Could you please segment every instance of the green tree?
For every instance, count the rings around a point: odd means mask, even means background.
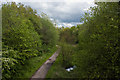
[[[30,7],[29,6],[25,6],[22,4],[21,3],[17,4],[14,2],[10,2],[12,3],[8,3],[2,4],[2,47],[3,55],[2,53],[3,59],[2,58],[3,70],[2,68],[3,79],[4,79],[8,80],[6,79],[10,78],[12,80],[14,79],[14,76],[12,75],[16,75],[20,72],[18,72],[19,67],[24,65],[26,60],[33,57],[40,56],[41,56],[43,51],[52,51],[52,50],[55,46],[57,42],[58,38],[58,34],[57,30],[53,24],[49,19],[48,17],[46,20],[46,17],[41,17],[37,14],[36,10],[34,10]],[[47,46],[44,46],[44,42],[45,44]]]
[[[119,56],[120,50],[117,48],[119,48],[118,39],[120,34],[119,31],[119,25],[120,19],[118,17],[120,7],[119,9],[119,5],[120,6],[117,2],[115,3],[97,3],[97,5],[96,7],[92,7],[90,8],[91,12],[89,13],[85,13],[84,22],[84,23],[80,29],[84,29],[79,31],[79,48],[84,51],[88,53],[80,56],[84,56],[86,55],[86,59],[83,59],[83,60],[88,63],[85,64],[87,69],[86,69],[87,71],[85,76],[91,78],[119,78],[120,70],[120,68],[117,67],[120,66],[118,63],[120,62]],[[88,57],[87,55],[89,55]],[[85,61],[86,60],[88,61]]]

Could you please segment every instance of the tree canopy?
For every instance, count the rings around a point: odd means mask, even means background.
[[[2,32],[3,56],[3,79],[9,78],[13,78],[12,74],[13,75],[17,73],[16,69],[17,70],[19,66],[19,65],[23,65],[25,61],[26,60],[33,57],[42,55],[43,53],[50,52],[55,46],[59,37],[58,36],[58,32],[55,27],[55,25],[53,25],[52,21],[50,21],[49,17],[39,17],[41,16],[37,14],[36,10],[34,10],[30,7],[29,6],[25,6],[22,4],[21,3],[17,4],[14,2],[10,2],[12,3],[7,3],[2,5]],[[45,16],[45,14],[40,14],[43,16]]]

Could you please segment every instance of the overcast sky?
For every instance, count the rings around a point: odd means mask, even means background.
[[[44,13],[48,15],[51,19],[56,21],[58,27],[62,27],[63,26],[68,27],[68,26],[70,27],[74,25],[80,24],[80,18],[83,17],[84,12],[90,7],[95,5],[93,4],[95,3],[89,2],[24,2],[24,4],[29,5],[34,9],[36,9],[38,13],[44,12]]]
[[[74,25],[76,26],[77,24],[81,24],[80,22],[80,18],[82,18],[84,13],[85,12],[87,11],[89,7],[95,6],[94,1],[95,0],[85,0],[85,1],[83,0],[79,1],[81,0],[77,1],[73,0],[71,1],[67,0],[69,1],[59,1],[61,0],[57,1],[59,0],[55,1],[51,1],[51,2],[40,0],[41,1],[36,0],[38,1],[28,1],[30,2],[26,1],[21,1],[21,3],[26,4],[24,5],[28,5],[34,9],[36,9],[38,14],[41,14],[39,13],[43,12],[49,16],[51,20],[55,20],[57,24],[58,27],[63,27],[61,26],[70,27]],[[13,0],[13,1],[17,2],[18,0]],[[20,0],[19,1],[20,2]]]

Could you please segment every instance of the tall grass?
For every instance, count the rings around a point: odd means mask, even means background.
[[[52,66],[48,72],[47,76],[45,77],[48,78],[75,78],[75,70],[73,70],[72,72],[68,72],[67,73],[66,68],[72,67],[71,66],[75,65],[75,64],[74,60],[75,62],[74,58],[76,53],[75,52],[75,47],[72,45],[70,45],[64,42],[58,44],[61,46],[61,50],[59,55],[55,62]]]

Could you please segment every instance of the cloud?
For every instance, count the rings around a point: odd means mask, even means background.
[[[58,21],[61,22],[70,22],[68,23],[73,22],[79,22],[81,17],[83,16],[84,12],[84,10],[88,9],[91,5],[92,7],[93,5],[92,3],[92,6],[89,2],[89,5],[88,2],[34,2],[30,3],[32,2],[26,2],[28,3],[24,3],[30,5],[31,7],[37,10],[39,14],[42,12],[46,13],[49,17],[53,18]]]
[[[1,2],[9,2],[13,1],[18,2],[68,2],[68,0],[5,0]],[[69,2],[90,2],[95,0],[69,0]],[[103,1],[104,0],[102,0],[102,1]]]
[[[82,18],[84,14],[84,12],[90,7],[95,5],[93,4],[95,3],[91,2],[95,0],[78,0],[78,1],[79,2],[75,2],[73,1],[77,1],[77,0],[70,0],[69,2],[65,0],[66,1],[58,2],[47,2],[47,0],[42,2],[41,1],[43,0],[38,0],[40,1],[32,2],[27,1],[29,2],[22,2],[23,4],[28,5],[34,9],[36,9],[38,13],[38,14],[42,14],[40,13],[43,12],[49,16],[51,20],[52,20],[52,19],[56,21],[56,23],[61,25],[64,26],[72,26],[78,24],[76,23],[80,23],[80,18]],[[20,0],[22,1],[24,0]]]
[[[67,27],[78,26],[76,25],[81,24],[83,23],[75,22],[67,23],[61,22],[63,23],[59,23],[56,27],[64,27],[62,26]]]
[[[70,27],[75,26],[71,23],[63,23],[59,26]]]

